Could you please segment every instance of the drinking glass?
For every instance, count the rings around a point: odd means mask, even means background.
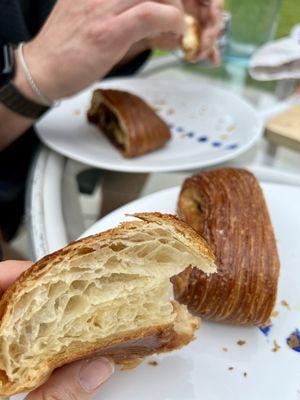
[[[273,39],[275,34],[278,22],[281,3],[281,0],[229,0],[229,8],[231,15],[231,30],[229,44],[227,52],[227,58],[236,60],[247,64],[250,57],[256,49],[265,43]]]

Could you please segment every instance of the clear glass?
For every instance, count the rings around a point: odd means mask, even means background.
[[[250,57],[256,49],[265,43],[273,39],[275,34],[278,22],[281,3],[281,0],[229,0],[229,6],[231,14],[231,31],[227,57],[230,59],[240,59],[240,61],[248,62]]]

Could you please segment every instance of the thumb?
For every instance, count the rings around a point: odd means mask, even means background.
[[[96,359],[79,361],[56,370],[45,384],[32,392],[26,397],[26,400],[41,400],[45,399],[66,400],[90,400],[102,384],[107,381],[114,371],[114,367],[113,362],[105,358],[101,357]]]

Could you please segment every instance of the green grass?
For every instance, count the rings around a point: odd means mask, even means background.
[[[295,24],[300,23],[300,0],[282,0],[282,4],[281,9],[279,24],[276,37],[280,37],[287,36],[289,33],[291,29]]]

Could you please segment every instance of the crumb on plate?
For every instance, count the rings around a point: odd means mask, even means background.
[[[157,113],[161,111],[160,107],[156,106],[154,106],[152,107],[153,111],[155,111]]]
[[[223,347],[222,349],[224,352],[228,352],[228,348],[227,347]]]
[[[279,316],[279,312],[276,310],[274,310],[271,315],[271,317],[274,317],[275,318]]]
[[[245,378],[248,376],[247,372],[244,372],[243,375]]]
[[[242,346],[246,344],[246,341],[242,340],[238,340],[240,341],[237,341],[237,345]]]
[[[276,352],[281,348],[276,341],[276,340],[273,341],[274,347],[272,350],[274,352]]]
[[[234,367],[229,367],[228,370],[230,371],[234,370]]]
[[[290,310],[290,306],[286,300],[282,300],[281,303],[281,305],[289,310]]]
[[[149,361],[148,363],[149,365],[154,367],[158,366],[158,362],[156,361]]]
[[[175,112],[175,110],[171,108],[172,109],[167,110],[167,115],[173,115]]]

